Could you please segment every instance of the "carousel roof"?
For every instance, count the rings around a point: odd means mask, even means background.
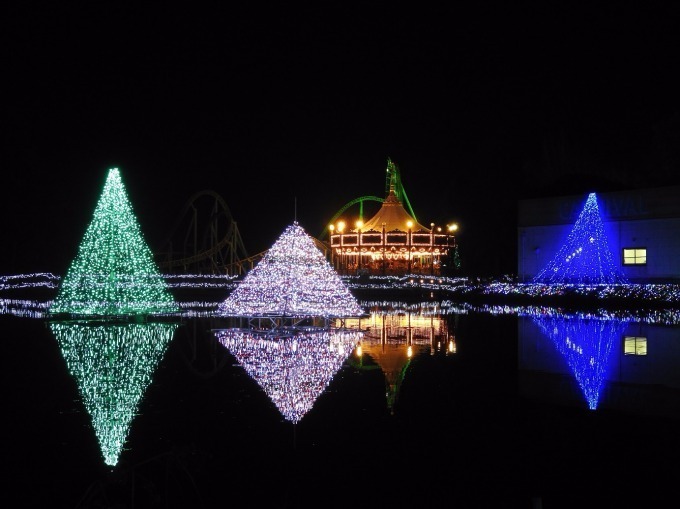
[[[413,223],[412,232],[416,232],[421,230],[430,232],[430,229],[418,223],[406,210],[397,197],[393,186],[391,186],[389,193],[382,205],[381,209],[369,220],[363,224],[362,231],[372,230],[381,231],[385,222],[385,231],[389,232],[395,230],[408,231],[407,222],[412,221]]]

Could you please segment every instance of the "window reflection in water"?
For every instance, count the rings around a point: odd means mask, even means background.
[[[76,380],[83,403],[90,416],[105,463],[115,467],[127,438],[129,429],[140,401],[179,324],[175,323],[122,323],[118,324],[95,322],[50,322],[50,329],[56,338],[70,373]]]
[[[256,381],[275,405],[285,419],[296,425],[309,411],[359,342],[363,334],[361,331],[342,329],[296,331],[277,330],[273,331],[261,331],[234,328],[214,331],[218,341],[230,351],[252,379]]]

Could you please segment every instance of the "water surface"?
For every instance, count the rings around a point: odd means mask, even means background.
[[[230,325],[208,316],[182,317],[161,351],[142,348],[133,351],[90,348],[75,355],[66,348],[65,335],[36,315],[16,316],[6,302],[0,322],[5,347],[4,366],[9,450],[5,492],[17,494],[23,507],[361,507],[648,507],[664,500],[675,503],[680,444],[680,328],[671,317],[648,320],[562,316],[553,309],[527,313],[505,307],[484,309],[448,304],[366,303],[372,317],[344,325],[364,331],[354,349],[336,338],[315,338],[326,357],[315,360],[302,343],[250,342],[218,339]],[[94,406],[118,405],[135,387],[142,392],[127,425],[127,436],[114,465],[107,464],[95,415],[119,415]],[[275,368],[265,360],[278,347],[288,360]],[[145,369],[122,367],[133,359]],[[80,372],[73,364],[81,358]]]

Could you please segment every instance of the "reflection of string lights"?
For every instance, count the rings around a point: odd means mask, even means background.
[[[8,299],[0,299],[0,315],[11,315],[26,318],[41,318],[45,317],[52,301],[44,302],[32,300]]]
[[[285,419],[295,424],[301,420],[329,384],[362,337],[362,332],[345,330],[302,331],[285,335],[274,335],[276,331],[266,334],[243,329],[226,329],[215,332],[217,338],[235,357],[251,378],[256,381],[276,406]]]
[[[676,325],[680,323],[680,309],[673,308],[661,309],[607,309],[603,308],[584,311],[576,311],[568,313],[560,308],[536,305],[522,306],[503,304],[480,305],[463,302],[456,302],[444,300],[435,303],[429,302],[414,304],[402,303],[401,309],[415,311],[427,316],[464,315],[472,312],[496,315],[510,315],[515,314],[519,316],[552,315],[575,315],[583,317],[616,318],[622,320],[654,324]],[[51,301],[17,299],[0,299],[0,315],[11,315],[27,318],[43,318],[49,315],[48,311]],[[221,301],[182,301],[177,303],[181,311],[174,316],[188,318],[213,317]],[[394,301],[361,301],[361,305],[365,308],[370,308],[393,305]],[[345,319],[346,325],[352,324],[352,319]]]
[[[103,324],[51,322],[50,327],[57,340],[70,373],[76,379],[84,405],[91,417],[93,425],[106,465],[115,466],[127,438],[130,425],[140,401],[160,360],[179,325],[172,323],[124,324]]]
[[[50,313],[58,314],[63,313],[86,315],[115,315],[172,313],[178,310],[177,306],[153,260],[153,255],[143,238],[117,168],[113,168],[109,172],[103,191],[94,212],[94,216],[85,233],[77,254],[60,286],[59,292],[50,309]]]
[[[219,307],[217,313],[221,315],[249,316],[276,315],[304,317],[358,316],[364,313],[357,301],[326,259],[325,255],[316,247],[312,238],[296,222],[287,228],[262,259],[246,276],[238,286]]]
[[[625,328],[626,322],[614,319],[613,320],[575,317],[569,318],[554,316],[539,316],[532,318],[546,336],[551,339],[558,351],[562,354],[573,373],[586,399],[589,409],[596,410],[606,375],[613,344]]]
[[[463,309],[467,312],[487,313],[494,315],[541,316],[574,317],[583,318],[614,319],[622,321],[656,324],[675,325],[680,324],[680,309],[623,309],[617,310],[601,309],[582,311],[574,311],[568,312],[558,308],[543,306],[482,305],[474,305],[466,303],[456,303],[458,310]]]

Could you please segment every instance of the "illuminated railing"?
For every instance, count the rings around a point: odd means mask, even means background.
[[[439,274],[441,270],[441,261],[455,245],[455,237],[449,234],[421,231],[416,232],[395,230],[388,232],[378,232],[374,230],[345,232],[332,229],[333,233],[329,236],[334,268],[341,274],[349,274],[359,272],[366,272],[370,274],[402,274],[406,273]]]

